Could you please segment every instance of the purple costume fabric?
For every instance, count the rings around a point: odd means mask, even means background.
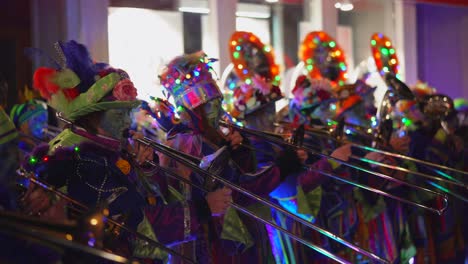
[[[126,159],[115,149],[107,148],[95,142],[85,142],[73,147],[61,147],[52,155],[47,155],[49,149],[47,145],[36,148],[32,155],[39,162],[32,164],[28,158],[25,167],[37,173],[41,179],[59,188],[67,185],[68,195],[91,208],[103,202],[117,190],[125,191],[109,204],[110,217],[120,216],[120,219],[126,219],[126,225],[135,231],[145,216],[146,216],[158,240],[165,244],[173,244],[186,239],[184,224],[184,206],[180,203],[174,203],[164,204],[164,197],[157,197],[155,204],[149,205],[146,195],[152,192],[143,188],[134,165],[130,160],[131,170],[126,175],[116,164],[117,160]],[[206,220],[211,214],[205,200],[188,201],[188,208],[191,212],[190,227],[190,236],[195,236],[202,222]],[[129,241],[135,240],[130,236],[126,236]],[[153,175],[152,179],[158,179],[159,175]],[[164,184],[165,180],[159,183]]]

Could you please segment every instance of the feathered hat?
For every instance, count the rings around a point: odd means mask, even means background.
[[[211,66],[217,59],[209,58],[204,52],[200,51],[198,52],[177,57],[168,64],[159,77],[161,83],[170,96],[173,96],[177,107],[184,107],[191,110],[211,100],[223,97],[221,92],[212,75],[213,70]]]
[[[90,113],[100,111],[117,108],[134,108],[141,103],[136,99],[137,91],[126,72],[122,70],[113,68],[109,65],[105,63],[94,63],[86,47],[73,40],[65,42],[57,42],[56,48],[62,61],[60,63],[54,62],[50,67],[40,67],[35,71],[33,79],[33,87],[40,92],[41,96],[46,99],[49,105],[58,111],[63,113],[65,117],[72,121]]]

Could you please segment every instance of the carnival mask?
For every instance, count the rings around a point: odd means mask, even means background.
[[[221,105],[221,99],[214,99],[204,104],[203,107],[206,116],[205,116],[208,122],[208,124],[214,128],[217,128],[221,117],[223,113],[223,111]]]
[[[131,123],[130,113],[131,109],[111,109],[104,112],[104,114],[101,119],[100,124],[100,131],[99,132],[104,134],[105,136],[109,136],[113,138],[121,141],[125,140],[124,136],[124,132],[130,127]]]
[[[29,132],[30,132],[32,136],[38,139],[43,139],[45,136],[45,129],[47,125],[48,120],[48,116],[46,111],[36,115],[29,119],[27,123],[28,125]]]

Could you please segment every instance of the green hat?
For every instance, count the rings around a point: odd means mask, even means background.
[[[23,123],[36,116],[47,112],[47,109],[44,103],[40,103],[36,102],[32,100],[23,104],[17,104],[13,106],[10,112],[10,118],[14,124],[17,128],[21,126]]]
[[[8,116],[4,110],[0,105],[0,145],[4,144],[14,139],[18,136],[18,133],[14,124]]]
[[[51,67],[39,67],[34,74],[34,83],[33,87],[40,92],[41,96],[47,99],[49,105],[58,111],[63,113],[64,117],[72,121],[90,113],[105,110],[119,108],[133,108],[139,105],[140,101],[136,99],[137,91],[126,72],[122,70],[113,68],[109,65],[105,63],[97,63],[93,62],[88,51],[85,46],[80,44],[75,41],[70,41],[63,43],[59,42],[56,46],[63,63],[56,63]]]

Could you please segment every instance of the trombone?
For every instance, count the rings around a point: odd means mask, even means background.
[[[268,200],[250,192],[216,175],[208,172],[198,167],[200,159],[173,149],[170,147],[154,141],[146,137],[142,139],[133,139],[136,141],[148,146],[161,153],[187,166],[196,172],[216,180],[233,189],[250,197],[257,201],[277,210],[306,226],[342,244],[363,255],[382,263],[390,263],[389,261],[380,257],[375,254],[357,246],[350,242],[318,226],[308,222]],[[288,231],[272,222],[262,219],[244,208],[235,204],[231,205],[242,212],[264,223],[274,227],[301,243],[306,245],[320,253],[340,263],[351,263],[322,248]],[[146,160],[146,162],[160,169],[167,175],[182,181],[196,188],[204,190],[204,187],[199,186],[154,162]],[[145,241],[154,245],[158,245],[158,242],[135,232],[113,221],[116,225],[133,234]],[[80,203],[55,190],[53,187],[45,184],[40,186],[46,189],[50,189],[53,192],[75,204],[81,204]],[[57,117],[65,123],[71,129],[75,128],[74,123],[64,117],[61,113],[57,113]],[[172,250],[160,245],[168,252],[175,255],[180,256],[190,263],[194,263],[192,261]],[[39,185],[41,182],[34,178],[31,178],[33,182],[36,181]],[[84,205],[79,206],[83,207]]]
[[[28,239],[32,239],[36,241],[43,242],[47,245],[65,247],[92,255],[104,259],[111,261],[114,263],[139,263],[134,261],[132,262],[128,259],[122,256],[95,248],[90,247],[74,242],[72,237],[69,233],[75,231],[77,226],[69,224],[52,224],[45,221],[8,212],[0,211],[0,225],[1,227],[0,232],[8,235]],[[54,234],[53,235],[49,234],[51,229]]]
[[[223,125],[231,127],[243,133],[262,138],[271,143],[293,148],[296,149],[303,149],[311,153],[325,158],[330,159],[354,169],[386,179],[404,185],[442,197],[444,202],[442,208],[434,208],[405,199],[372,187],[363,185],[361,184],[314,168],[310,166],[306,166],[306,168],[317,172],[324,175],[347,183],[388,197],[399,201],[408,204],[436,213],[440,215],[447,209],[448,203],[448,199],[446,195],[420,186],[415,185],[405,181],[397,179],[383,173],[375,172],[341,160],[308,148],[300,147],[275,137],[266,134],[260,131],[238,126],[234,124],[229,124],[224,121],[219,122]],[[255,147],[251,149],[255,151]]]
[[[79,212],[83,213],[90,210],[87,206],[63,193],[51,185],[47,183],[36,178],[33,174],[22,169],[17,170],[18,175],[25,178],[34,183],[45,190],[50,192],[58,196],[73,205],[79,207],[75,209]],[[106,221],[115,226],[125,231],[139,239],[145,242],[145,244],[159,248],[173,255],[177,256],[181,258],[188,263],[195,263],[194,261],[183,255],[167,247],[161,243],[155,240],[137,232],[114,220],[110,218],[106,218]],[[109,197],[115,196],[114,194]]]
[[[204,170],[193,162],[186,158],[187,154],[146,138],[142,139],[135,139],[139,142],[154,149],[154,150],[163,154],[176,161],[181,163],[189,168],[196,173],[198,173],[217,181],[232,189],[249,197],[292,218],[296,221],[340,243],[365,256],[383,263],[390,263],[389,261],[380,257],[373,253],[359,247],[341,237],[326,230],[301,218],[268,200],[261,197],[219,176]],[[306,245],[320,253],[340,263],[350,263],[349,261],[345,260],[310,242],[294,234],[275,224],[256,215],[243,207],[231,202],[233,207],[263,223],[272,226],[297,241]],[[176,174],[171,170],[151,161],[146,161],[150,164],[160,169],[169,176],[184,182],[196,188],[206,192],[207,190],[203,187],[199,186],[184,178]]]
[[[403,159],[424,165],[424,166],[435,167],[442,169],[450,170],[455,172],[464,174],[468,174],[468,172],[458,170],[458,169],[447,167],[439,164],[433,163],[423,160],[417,159],[412,157],[382,149],[368,146],[346,140],[341,139],[341,140],[331,135],[329,131],[314,128],[305,126],[305,131],[315,136],[321,137],[329,139],[345,144],[349,144],[360,149],[379,153],[397,158]],[[391,169],[409,173],[430,179],[436,181],[444,182],[466,188],[468,188],[468,185],[444,173],[437,169],[433,168],[436,172],[442,175],[448,179],[439,177],[416,171],[414,171],[401,167],[387,164],[359,157],[353,155],[349,157],[363,162],[377,165]],[[275,123],[276,126],[284,126],[282,125],[290,126],[290,124],[286,122],[279,123]]]

